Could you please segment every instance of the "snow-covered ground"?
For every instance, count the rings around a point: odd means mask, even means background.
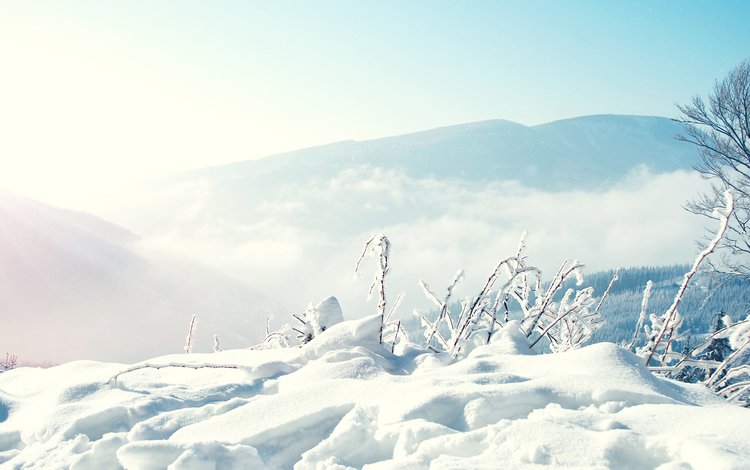
[[[125,372],[129,365],[79,361],[47,369],[20,368],[0,375],[0,468],[145,469],[227,469],[294,468],[301,469],[540,468],[627,468],[700,469],[748,468],[750,460],[750,410],[726,404],[700,386],[656,378],[641,365],[641,359],[618,346],[604,342],[563,354],[531,355],[515,323],[509,323],[490,344],[476,348],[463,361],[405,346],[395,355],[378,343],[379,320],[378,316],[336,324],[304,346],[281,349],[239,350],[155,358],[148,363],[224,364],[235,368],[148,368]]]

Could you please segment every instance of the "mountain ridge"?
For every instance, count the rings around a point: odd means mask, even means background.
[[[198,169],[175,175],[174,180],[201,178],[224,180],[249,179],[262,184],[261,179],[299,180],[309,177],[330,177],[347,167],[364,165],[402,169],[410,176],[487,181],[499,179],[525,181],[531,186],[552,190],[561,190],[571,185],[593,189],[606,188],[639,165],[645,165],[656,173],[690,169],[699,159],[693,146],[673,139],[681,133],[682,125],[666,117],[651,116],[600,114],[566,119],[530,126],[500,119],[458,124],[393,136],[363,140],[347,140],[270,155],[257,160],[246,160]]]

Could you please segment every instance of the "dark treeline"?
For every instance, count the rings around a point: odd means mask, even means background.
[[[620,269],[619,275],[601,309],[601,314],[605,321],[604,325],[594,333],[591,342],[628,343],[632,338],[641,309],[644,288],[650,279],[653,283],[645,323],[649,323],[649,314],[663,314],[670,306],[686,272],[691,268],[688,264],[665,266],[643,266]],[[712,331],[717,314],[723,313],[730,316],[733,321],[744,319],[750,310],[750,280],[712,272],[699,272],[692,280],[681,302],[678,310],[685,320],[680,331],[690,335],[696,340]],[[615,270],[609,270],[584,275],[584,282],[579,288],[592,286],[598,301],[610,282]],[[419,322],[414,316],[407,316],[402,326],[411,334],[420,334]],[[451,311],[456,318],[461,308],[459,302],[451,304]],[[569,288],[577,288],[571,279],[560,290],[560,296]],[[520,318],[520,312],[511,305],[511,318]],[[644,337],[642,330],[637,345],[641,345]],[[432,318],[438,312],[431,312],[428,316]]]
[[[650,297],[647,313],[661,314],[670,306],[672,302],[685,273],[690,267],[686,265],[678,265],[663,267],[642,267],[621,269],[620,278],[614,286],[609,297],[602,307],[601,313],[606,321],[605,325],[593,335],[592,341],[608,341],[617,343],[631,340],[641,308],[643,291],[648,280],[652,280],[654,285]],[[691,282],[681,302],[678,310],[684,319],[681,331],[694,336],[702,336],[711,331],[717,314],[723,313],[728,315],[735,321],[746,318],[750,305],[750,280],[728,275],[710,272],[700,272]],[[594,285],[597,295],[603,293],[614,271],[592,273],[586,278],[586,285]]]

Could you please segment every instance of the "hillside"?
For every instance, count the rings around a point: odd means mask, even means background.
[[[260,333],[257,329],[270,309],[279,308],[272,301],[243,284],[191,262],[142,250],[139,237],[125,229],[90,215],[56,208],[5,192],[0,194],[0,318],[0,349],[17,355],[23,363],[58,363],[74,359],[95,358],[102,360],[133,361],[168,351],[180,351],[191,315],[198,313],[202,320],[204,349],[210,350],[212,333],[219,334],[229,347],[243,345],[256,339]]]
[[[606,322],[604,326],[594,334],[592,341],[629,342],[632,337],[640,310],[643,291],[648,280],[652,280],[654,284],[649,299],[649,306],[647,313],[664,313],[671,304],[685,273],[690,269],[687,265],[659,267],[641,267],[621,270],[621,278],[613,287],[611,295],[602,307],[602,315]],[[735,321],[744,319],[750,310],[750,280],[726,275],[702,272],[693,279],[681,302],[679,310],[684,320],[681,331],[694,337],[694,341],[712,330],[716,322],[717,315],[728,315]],[[596,292],[603,293],[614,271],[593,274],[587,277],[587,283],[595,287]]]

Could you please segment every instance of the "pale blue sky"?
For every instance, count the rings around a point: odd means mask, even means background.
[[[63,2],[6,0],[0,4],[0,130],[0,184],[39,196],[42,191],[74,191],[69,182],[99,181],[108,186],[110,178],[180,170],[264,156],[270,153],[339,140],[373,138],[463,122],[502,118],[531,125],[579,115],[607,113],[675,116],[674,104],[707,92],[715,81],[750,54],[750,2],[746,1],[298,1],[71,1]]]

